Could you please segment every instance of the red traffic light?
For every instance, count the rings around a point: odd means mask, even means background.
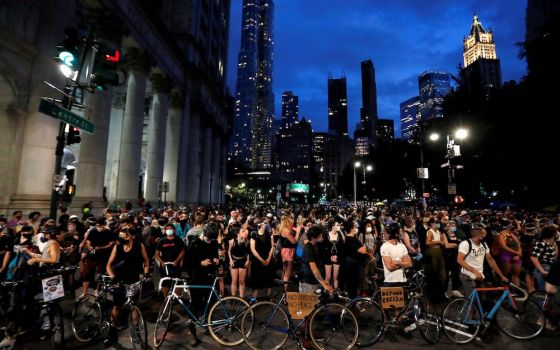
[[[110,62],[119,62],[120,58],[120,52],[119,50],[115,50],[115,53],[112,55],[107,54],[105,55],[105,59]]]
[[[464,198],[461,196],[455,196],[454,201],[457,204],[463,203],[464,202]]]

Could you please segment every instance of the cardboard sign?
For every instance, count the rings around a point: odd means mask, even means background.
[[[288,310],[290,315],[292,319],[302,319],[311,313],[318,302],[316,293],[308,293],[288,292],[287,295]]]
[[[403,287],[381,287],[381,305],[383,309],[398,308],[403,308],[405,305],[404,295],[404,291]]]
[[[50,277],[42,280],[42,289],[44,301],[49,301],[64,297],[64,293],[63,280],[61,275]]]

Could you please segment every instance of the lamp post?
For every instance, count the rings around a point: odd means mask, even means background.
[[[447,166],[448,170],[448,195],[456,194],[456,190],[453,190],[453,180],[455,176],[454,171],[455,167],[451,163],[452,158],[460,156],[460,146],[456,144],[455,140],[465,140],[468,136],[468,129],[461,128],[455,131],[454,136],[447,133],[446,138],[446,152],[445,157],[446,163],[442,165],[442,168]],[[439,134],[433,132],[430,136],[430,141],[435,141],[439,140]]]
[[[357,205],[357,176],[356,169],[360,167],[362,167],[363,173],[363,179],[362,184],[366,185],[366,180],[365,176],[366,170],[370,173],[373,169],[373,165],[367,165],[367,166],[363,163],[359,161],[355,161],[353,169],[354,169],[354,179],[353,177],[354,183],[353,181],[354,188],[353,186],[354,192],[354,205]]]

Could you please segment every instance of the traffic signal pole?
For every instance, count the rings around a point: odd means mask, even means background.
[[[82,48],[76,77],[74,82],[72,76],[68,78],[64,90],[63,107],[68,110],[71,110],[78,86],[77,82],[80,82],[80,75],[82,72],[85,59],[88,51],[92,44],[92,32],[90,28],[86,37],[86,41]],[[57,137],[57,142],[55,152],[55,170],[54,175],[60,175],[62,168],[62,159],[64,152],[66,123],[60,121],[59,128],[59,133]],[[50,218],[56,220],[59,195],[59,189],[53,185],[50,204]]]

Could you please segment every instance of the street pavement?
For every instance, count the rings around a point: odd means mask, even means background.
[[[443,349],[459,349],[528,350],[550,350],[560,348],[560,336],[543,334],[533,340],[525,341],[515,340],[501,333],[498,329],[494,328],[494,339],[490,344],[479,340],[466,345],[459,345],[452,343],[443,333],[439,345],[428,345],[417,331],[413,331],[411,338],[407,339],[399,335],[396,336],[396,342],[392,342],[386,339],[382,339],[370,348],[375,349],[405,349],[409,350],[430,348]],[[82,349],[86,350],[105,349],[101,339],[91,343],[82,343],[73,338],[70,326],[70,317],[73,303],[72,299],[64,299],[62,303],[65,316],[65,323],[67,343],[67,349]],[[160,302],[160,298],[153,293],[142,300],[141,307],[148,326],[148,345],[150,349],[154,349],[153,342],[153,330]],[[186,328],[178,326],[171,330],[163,345],[160,349],[164,350],[179,349],[191,349]],[[227,348],[219,345],[210,336],[201,331],[197,334],[201,340],[201,344],[196,349],[214,350]],[[52,348],[49,340],[43,341],[30,341],[26,343],[16,345],[15,349],[28,350],[46,350]],[[124,330],[119,333],[118,342],[109,348],[117,350],[132,349],[128,330]],[[283,349],[297,349],[295,342],[288,340]],[[174,311],[177,317],[184,316],[177,306]],[[236,349],[249,349],[247,345],[243,344]],[[181,325],[179,321],[174,324]]]

